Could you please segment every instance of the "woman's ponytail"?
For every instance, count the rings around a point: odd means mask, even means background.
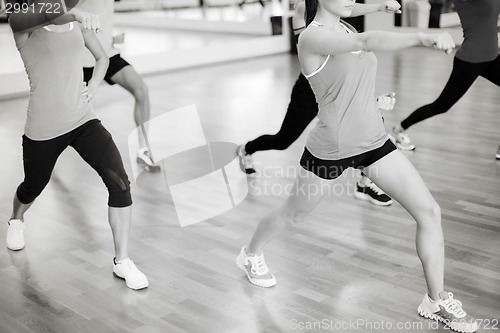
[[[319,0],[305,0],[305,17],[304,17],[306,24],[306,26],[310,24],[314,19],[317,13],[319,5]]]

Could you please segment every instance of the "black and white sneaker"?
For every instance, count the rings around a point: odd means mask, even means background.
[[[380,206],[387,206],[392,204],[392,199],[381,189],[373,182],[369,181],[369,183],[365,186],[361,186],[359,182],[356,185],[356,190],[353,196],[357,199],[369,201],[373,204]]]
[[[497,150],[496,157],[497,160],[500,160],[500,144]]]
[[[254,169],[252,156],[246,153],[242,144],[241,146],[239,146],[237,150],[237,154],[239,159],[240,165],[241,170],[247,174],[251,174],[256,173],[256,170]]]

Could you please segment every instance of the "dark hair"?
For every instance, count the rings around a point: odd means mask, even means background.
[[[319,0],[305,0],[305,14],[304,18],[306,23],[306,26],[310,24],[314,19],[317,13],[319,5]]]

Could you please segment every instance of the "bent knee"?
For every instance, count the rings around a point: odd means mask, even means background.
[[[109,196],[108,205],[112,207],[126,207],[131,205],[132,203],[130,191],[130,182],[122,162],[121,156],[112,139],[110,138],[106,147],[103,153],[103,157],[99,166],[96,170],[98,172],[107,188]]]
[[[16,194],[17,198],[21,203],[26,205],[32,203],[41,193],[43,189],[43,187],[37,187],[33,188],[28,186],[23,182],[18,187],[16,191]]]
[[[441,218],[441,209],[437,202],[434,201],[434,202],[430,204],[428,208],[428,215],[434,219],[438,219],[440,222]]]
[[[148,98],[149,91],[147,86],[144,82],[140,82],[142,83],[136,85],[133,90],[133,94],[136,99],[139,100],[144,100]]]
[[[419,215],[420,215],[420,219],[426,226],[433,227],[440,226],[441,224],[441,209],[437,202],[433,201],[427,204],[425,208],[423,208]]]
[[[109,190],[108,205],[108,206],[116,208],[123,208],[132,205],[132,200],[131,195],[130,188],[125,189],[127,190],[115,191]]]

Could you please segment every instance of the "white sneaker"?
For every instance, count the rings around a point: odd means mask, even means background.
[[[415,146],[412,142],[405,130],[398,131],[394,126],[391,133],[394,138],[396,142],[396,146],[400,149],[404,151],[411,151],[415,150]]]
[[[138,164],[143,166],[146,171],[151,172],[155,172],[160,171],[160,166],[158,165],[152,160],[151,155],[148,149],[147,148],[143,148],[138,151],[136,160]]]
[[[453,293],[444,291],[439,294],[440,299],[436,301],[431,300],[427,293],[425,294],[422,302],[418,308],[418,313],[422,316],[434,320],[438,320],[442,322],[451,329],[458,332],[469,333],[475,332],[478,328],[478,325],[475,319],[468,315],[462,308],[462,303],[459,301],[453,298]]]
[[[6,241],[7,248],[13,251],[17,251],[22,249],[25,247],[24,232],[25,227],[23,221],[17,219],[13,219],[8,222],[8,227]]]
[[[150,285],[149,284],[147,277],[141,272],[139,270],[130,258],[127,258],[117,262],[115,257],[113,268],[113,272],[116,276],[125,280],[127,287],[136,290],[146,288]]]
[[[253,160],[251,156],[245,152],[244,147],[242,144],[241,146],[239,146],[237,150],[237,154],[239,159],[240,165],[241,170],[247,174],[251,174],[256,173],[256,171],[253,165]]]
[[[258,286],[266,288],[276,286],[276,280],[274,276],[268,272],[269,270],[265,262],[265,259],[263,253],[252,256],[248,256],[246,252],[246,247],[243,247],[240,252],[240,253],[236,259],[236,263],[239,268],[246,272],[248,278],[251,283]]]

